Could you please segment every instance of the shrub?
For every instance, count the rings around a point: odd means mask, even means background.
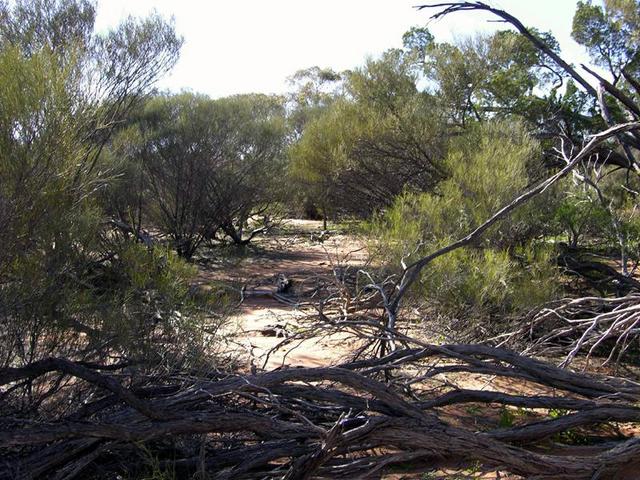
[[[0,262],[0,367],[17,366],[51,356],[85,360],[130,359],[137,361],[193,358],[206,351],[199,323],[201,309],[208,304],[196,305],[188,295],[192,272],[165,250],[147,248],[109,228],[108,217],[97,200],[97,193],[113,180],[101,153],[115,125],[120,123],[154,80],[175,62],[181,42],[170,25],[155,16],[143,21],[129,19],[117,29],[100,36],[93,34],[94,5],[80,0],[59,2],[16,2],[12,6],[0,5],[0,104],[0,214],[2,247]],[[176,347],[185,347],[189,353],[179,356]],[[44,389],[51,388],[51,382],[43,382]],[[26,384],[30,392],[37,390]],[[38,24],[44,18],[52,20]]]
[[[367,228],[374,242],[385,255],[384,262],[393,268],[403,259],[410,262],[460,238],[487,219],[526,187],[531,176],[536,174],[536,163],[539,153],[538,145],[520,124],[494,121],[474,128],[451,142],[449,153],[445,161],[449,176],[433,193],[407,191],[398,197],[390,209],[376,216]],[[457,250],[437,259],[425,269],[415,293],[432,303],[443,313],[450,315],[472,312],[477,316],[486,317],[496,313],[509,313],[525,309],[548,300],[556,294],[556,287],[553,250],[537,237],[546,229],[545,217],[551,208],[548,197],[531,202],[489,230],[478,244]]]

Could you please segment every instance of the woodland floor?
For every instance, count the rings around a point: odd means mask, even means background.
[[[336,274],[345,269],[366,269],[370,264],[365,242],[345,228],[330,228],[328,235],[322,236],[322,221],[289,219],[273,235],[252,242],[252,246],[233,250],[220,261],[213,256],[200,259],[198,282],[203,289],[214,288],[223,283],[233,285],[238,298],[243,289],[242,300],[232,314],[226,327],[229,349],[237,351],[242,370],[332,366],[346,360],[356,347],[350,340],[338,336],[318,337],[301,341],[295,338],[305,319],[314,313],[315,291],[318,285],[336,281]],[[485,404],[468,404],[463,406],[445,407],[439,410],[449,422],[468,428],[481,430],[488,427],[517,425],[533,416],[543,419],[549,412],[523,411]],[[443,384],[469,389],[499,391],[511,394],[554,395],[554,391],[520,380],[467,374],[441,374]],[[497,472],[479,473],[467,467],[433,473],[405,475],[397,474],[384,476],[384,480],[487,479],[521,479]],[[284,276],[293,282],[290,292],[281,296],[276,295],[278,276]],[[640,478],[639,472],[620,472],[619,480]],[[609,434],[615,436],[636,434],[620,426]],[[601,450],[595,444],[594,454]],[[583,432],[585,438],[593,432]],[[565,454],[572,455],[569,447]]]
[[[253,364],[260,368],[329,366],[343,360],[350,351],[350,345],[342,338],[316,338],[303,342],[290,340],[301,326],[299,321],[313,312],[314,290],[319,284],[335,282],[334,272],[346,268],[355,269],[364,267],[367,262],[366,246],[355,235],[333,230],[321,239],[322,221],[290,219],[284,222],[274,235],[258,239],[249,247],[233,252],[221,263],[206,261],[200,262],[199,284],[206,288],[221,282],[234,285],[238,292],[244,290],[243,299],[228,323],[230,331],[230,344],[239,350],[246,367]],[[284,276],[292,282],[291,290],[279,300],[273,297],[277,290],[278,276]],[[270,351],[284,341],[286,345],[269,355]]]

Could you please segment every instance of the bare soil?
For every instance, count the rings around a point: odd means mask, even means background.
[[[259,239],[244,251],[235,251],[223,261],[200,261],[199,284],[205,287],[222,281],[234,285],[244,298],[237,311],[230,320],[232,331],[231,340],[241,352],[246,366],[269,369],[281,367],[312,367],[332,365],[340,362],[349,354],[351,345],[342,338],[315,338],[302,343],[294,337],[301,326],[301,320],[314,312],[312,305],[314,287],[323,282],[335,281],[335,274],[346,268],[362,268],[368,261],[365,244],[356,236],[333,228],[323,234],[321,221],[287,219],[274,235]],[[277,282],[279,277],[284,277],[291,281],[291,291],[283,293],[280,301],[273,296],[277,293]]]
[[[234,285],[242,301],[229,322],[229,342],[240,352],[241,364],[247,369],[264,369],[329,366],[342,363],[356,347],[344,338],[333,336],[308,339],[303,342],[296,339],[296,332],[302,327],[303,319],[314,313],[314,286],[334,280],[337,273],[345,269],[365,268],[370,265],[365,242],[356,235],[339,229],[322,232],[322,221],[290,219],[285,221],[275,234],[256,240],[252,246],[244,250],[230,250],[221,255],[212,252],[211,258],[201,260],[198,282],[204,289],[222,283]],[[496,390],[511,394],[554,395],[553,389],[545,389],[536,384],[504,378],[488,378],[482,375],[441,374],[439,380],[444,384],[461,388],[484,390]],[[504,408],[496,405],[467,404],[460,406],[441,408],[442,417],[456,425],[479,430],[495,428],[505,416]],[[416,475],[393,474],[384,476],[385,480],[442,479],[514,479],[521,478],[498,472],[477,472],[463,465],[446,470]],[[547,412],[522,412],[512,409],[507,415],[515,425],[524,420],[520,415],[533,415],[545,419]],[[277,281],[284,276],[292,282],[292,289],[281,296],[277,295]],[[620,472],[619,479],[640,478],[636,472]],[[598,453],[598,447],[594,445],[594,454]],[[566,448],[567,455],[571,454],[571,448]],[[623,432],[632,435],[637,432]]]

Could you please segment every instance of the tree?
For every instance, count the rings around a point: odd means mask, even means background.
[[[561,108],[538,96],[536,91],[554,82],[549,96],[561,104],[563,98],[556,93],[563,79],[545,53],[541,53],[520,35],[509,31],[502,31],[490,36],[478,37],[455,44],[436,44],[427,28],[414,27],[403,36],[404,49],[388,50],[377,60],[369,59],[364,66],[345,73],[344,96],[319,110],[315,119],[310,121],[290,151],[293,175],[315,193],[317,201],[326,214],[346,214],[366,218],[373,212],[386,209],[403,190],[431,191],[448,175],[442,164],[448,137],[460,134],[475,123],[495,118],[523,117],[540,131],[540,136],[548,135],[546,120],[556,115]],[[557,42],[548,34],[537,34],[551,44],[551,50],[558,51]]]
[[[376,210],[386,207],[404,188],[431,189],[444,175],[439,163],[446,130],[442,114],[431,97],[419,92],[416,87],[417,78],[411,63],[402,51],[394,50],[385,53],[381,59],[368,61],[364,68],[354,70],[348,75],[345,88],[347,97],[335,102],[308,125],[299,141],[291,147],[290,153],[294,175],[317,189],[317,200],[327,215],[331,212],[366,217]]]
[[[339,101],[344,97],[344,79],[346,72],[342,73],[335,72],[331,69],[314,66],[294,73],[288,80],[292,90],[288,94],[286,98],[286,114],[289,146],[299,141],[307,127],[321,116],[334,102]],[[309,218],[318,219],[322,217],[320,210],[324,209],[326,214],[326,202],[323,198],[323,189],[312,182],[304,179],[288,168],[289,181],[304,187],[293,189],[294,193],[286,203],[292,211],[302,214]],[[289,158],[290,162],[294,162],[293,158]]]
[[[344,74],[336,72],[331,69],[316,66],[297,71],[287,79],[292,90],[287,99],[289,113],[288,120],[293,140],[298,139],[307,123],[315,118],[334,101],[342,96],[342,90],[344,78]]]
[[[93,346],[106,344],[121,352],[141,352],[152,338],[139,337],[136,345],[118,334],[123,325],[138,326],[148,334],[154,313],[176,309],[168,289],[156,288],[158,295],[145,304],[144,288],[134,286],[126,271],[144,270],[142,263],[159,260],[160,252],[135,255],[138,245],[118,241],[117,233],[105,227],[106,217],[96,202],[96,192],[105,187],[109,179],[101,154],[117,123],[122,120],[158,77],[176,62],[181,42],[171,26],[155,15],[145,20],[129,19],[118,28],[103,35],[93,34],[94,6],[84,1],[19,2],[10,7],[3,3],[0,9],[0,61],[3,73],[0,79],[0,96],[3,106],[0,116],[0,217],[4,221],[1,236],[3,248],[0,254],[0,311],[3,364],[16,364],[55,354],[83,355],[79,345],[86,347],[84,355],[103,355],[105,350]]]
[[[562,85],[562,77],[544,53],[539,52],[523,36],[507,30],[488,35],[465,39],[455,44],[432,44],[427,50],[424,66],[427,79],[434,85],[434,93],[450,113],[452,122],[464,128],[470,121],[481,121],[497,116],[519,115],[531,121],[534,126],[545,122],[538,119],[542,103],[535,92],[553,82],[554,89]],[[556,40],[549,34],[538,34],[555,52],[559,48]]]
[[[70,60],[69,56],[65,59],[65,50],[72,48],[81,48],[86,51],[94,40],[93,35],[93,28],[96,13],[94,4],[90,1],[57,0],[53,1],[38,0],[32,1],[19,0],[10,5],[4,1],[0,5],[0,33],[3,49],[10,45],[18,48],[27,56],[35,55],[44,48],[62,53],[60,61]]]
[[[121,145],[130,152],[129,165],[140,161],[147,188],[145,203],[148,220],[169,234],[179,255],[190,259],[204,240],[215,238],[220,231],[237,244],[247,244],[257,232],[244,237],[243,233],[251,217],[263,212],[282,195],[278,187],[284,167],[281,152],[285,136],[284,110],[281,98],[262,95],[246,95],[214,100],[202,95],[184,93],[176,96],[159,96],[149,101],[134,127],[139,133],[124,132],[132,143],[125,139]]]
[[[284,103],[282,97],[253,94],[251,95],[240,95],[219,100],[217,104],[224,112],[225,118],[224,123],[230,127],[234,133],[229,144],[225,146],[223,162],[211,178],[208,190],[209,216],[236,245],[247,245],[257,233],[262,233],[268,225],[253,229],[245,235],[250,220],[259,215],[265,216],[276,203],[286,200],[286,190],[284,178],[286,164],[283,153],[286,131]]]
[[[130,162],[140,161],[144,176],[143,184],[148,190],[146,197],[146,213],[150,222],[169,234],[176,250],[181,257],[191,258],[207,234],[207,228],[217,228],[209,225],[207,215],[209,178],[215,170],[223,154],[223,145],[234,132],[222,120],[213,102],[205,96],[185,93],[175,96],[159,96],[148,101],[136,126],[140,133],[131,137],[140,144],[131,149]]]
[[[628,75],[637,77],[640,70],[640,9],[640,3],[636,0],[606,0],[604,4],[604,9],[599,5],[594,5],[589,1],[579,1],[573,20],[572,36],[577,42],[586,47],[592,59],[596,64],[605,68],[612,77],[614,86],[622,79],[623,71],[627,70]]]
[[[427,53],[432,46],[434,41],[434,37],[426,27],[413,27],[403,34],[402,40],[404,49],[415,55],[416,59],[419,63],[424,64]]]

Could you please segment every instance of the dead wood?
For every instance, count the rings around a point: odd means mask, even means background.
[[[150,451],[158,466],[190,476],[203,469],[212,478],[361,478],[398,469],[409,471],[440,468],[450,464],[480,464],[487,469],[499,469],[529,478],[580,479],[604,478],[636,458],[640,445],[634,438],[608,438],[596,455],[589,447],[574,446],[571,454],[539,453],[564,432],[591,428],[603,423],[639,423],[640,385],[620,378],[599,378],[562,369],[508,350],[479,345],[431,345],[404,338],[418,347],[397,350],[382,358],[372,358],[328,368],[287,368],[250,375],[234,375],[218,380],[176,372],[158,383],[151,381],[143,387],[126,388],[117,381],[117,370],[85,367],[67,360],[51,359],[22,367],[0,370],[3,388],[56,371],[94,386],[94,407],[78,405],[75,414],[56,418],[53,412],[0,416],[0,478],[99,478],[104,475],[135,475],[143,469]],[[479,430],[451,424],[446,413],[448,407],[467,404],[498,408],[529,408],[531,414],[522,423],[503,429],[497,423]],[[522,395],[504,391],[460,389],[444,378],[452,372],[481,372],[484,376],[512,378],[540,388],[539,394]],[[5,404],[19,401],[16,390],[5,394]],[[551,419],[545,412],[551,409],[567,412]],[[391,368],[396,373],[386,382],[380,374]]]
[[[617,364],[626,352],[637,343],[640,333],[640,297],[636,292],[620,297],[586,297],[565,299],[541,309],[519,327],[514,333],[506,334],[501,344],[526,345],[524,352],[530,354],[562,354],[566,356],[561,366],[569,366],[580,353],[586,354],[586,364],[597,353],[604,354],[602,364]]]

